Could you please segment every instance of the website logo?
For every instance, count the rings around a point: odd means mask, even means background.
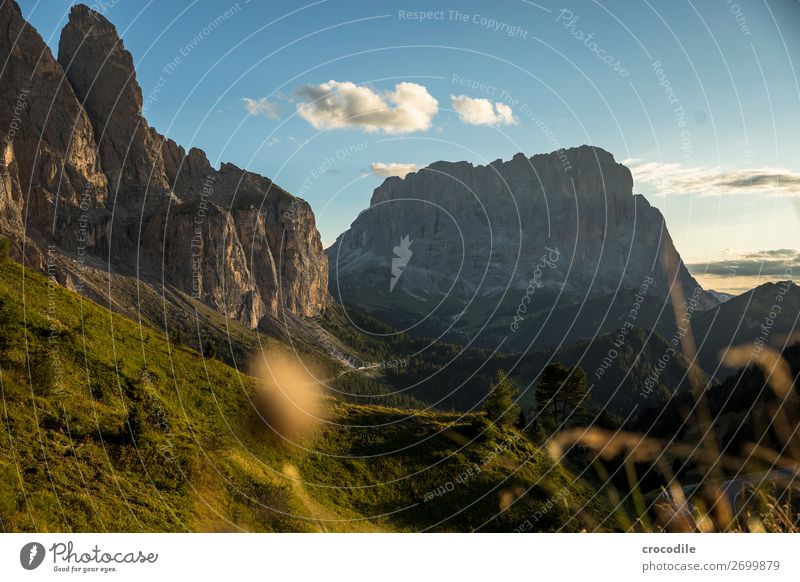
[[[394,247],[393,250],[395,257],[392,258],[391,267],[391,278],[389,287],[389,291],[392,292],[413,254],[410,248],[412,242],[409,238],[410,235],[401,238],[399,245]]]
[[[30,542],[23,546],[20,552],[20,562],[23,568],[27,570],[33,570],[40,566],[44,559],[46,552],[44,546],[37,542]]]

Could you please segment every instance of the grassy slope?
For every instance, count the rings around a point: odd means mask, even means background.
[[[192,349],[168,344],[159,331],[136,324],[56,285],[6,259],[0,263],[0,379],[2,383],[0,446],[0,527],[6,531],[236,531],[350,531],[438,529],[471,530],[497,515],[500,498],[529,489],[529,493],[484,528],[511,530],[545,505],[550,496],[566,488],[568,494],[535,524],[537,529],[556,528],[589,497],[587,485],[576,483],[563,467],[552,467],[543,454],[515,430],[491,428],[467,447],[465,442],[486,429],[482,416],[428,412],[407,419],[408,411],[375,406],[360,406],[331,400],[333,419],[305,449],[278,445],[254,414],[250,401],[253,380],[219,361],[203,358]],[[453,489],[426,502],[426,494],[449,483]],[[470,467],[481,469],[461,483],[457,478]],[[575,525],[594,523],[588,512]]]

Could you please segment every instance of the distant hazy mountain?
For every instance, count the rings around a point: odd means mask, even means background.
[[[708,290],[708,293],[712,295],[715,298],[721,303],[729,300],[736,296],[733,294],[731,294],[714,290]]]
[[[698,360],[703,369],[721,379],[734,372],[735,368],[722,366],[720,356],[727,347],[752,343],[754,359],[767,347],[780,351],[798,339],[796,333],[800,324],[800,287],[790,281],[764,284],[731,299],[708,311],[699,314],[691,321],[698,350]]]

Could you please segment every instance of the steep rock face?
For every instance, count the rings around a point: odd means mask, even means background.
[[[86,237],[91,248],[101,250],[108,244],[104,237],[109,217],[104,207],[107,190],[107,181],[98,161],[93,129],[88,117],[65,78],[62,69],[38,33],[22,17],[18,6],[12,0],[0,3],[0,62],[4,62],[0,82],[0,131],[2,135],[3,227],[17,235],[34,234],[45,245],[54,243],[71,250],[86,245]],[[91,233],[91,237],[77,236],[72,227],[80,222],[83,233]]]
[[[169,213],[155,215],[149,223],[145,232],[145,239],[158,242],[144,247],[145,261],[150,264],[158,264],[163,261],[164,272],[169,274],[170,282],[181,291],[205,303],[220,312],[250,327],[255,327],[266,312],[259,291],[254,285],[232,215],[211,202],[188,202],[174,206]]]
[[[688,297],[698,286],[681,262],[660,213],[641,196],[632,194],[633,181],[629,170],[600,148],[586,146],[532,157],[517,154],[512,160],[477,167],[465,162],[437,162],[402,179],[390,178],[374,191],[371,204],[328,251],[332,295],[345,303],[362,306],[378,315],[396,317],[393,324],[424,325],[425,334],[454,333],[465,341],[485,323],[500,337],[516,330],[510,324],[518,311],[517,325],[531,314],[574,303],[577,308],[584,299],[615,295],[618,289],[637,289],[649,276],[651,296],[667,298],[673,277]],[[539,344],[556,344],[561,338],[538,337]],[[538,324],[527,336],[539,332]]]
[[[278,314],[280,309],[280,281],[277,264],[269,244],[269,234],[270,228],[267,224],[264,214],[254,209],[237,209],[233,211],[233,215],[238,239],[242,245],[245,262],[252,276],[254,285],[266,306],[267,311],[273,314]],[[305,314],[304,311],[287,306],[291,312]]]
[[[314,213],[304,200],[281,198],[265,217],[268,224],[276,224],[277,228],[267,230],[267,237],[280,268],[279,272],[281,292],[281,300],[292,312],[310,316],[315,315],[328,298],[328,264],[319,233],[316,228]]]
[[[317,314],[327,294],[327,266],[310,208],[265,178],[228,164],[213,168],[202,149],[192,148],[187,151],[173,140],[158,134],[141,115],[142,97],[131,58],[109,21],[85,7],[75,6],[60,39],[59,57],[96,127],[103,127],[99,147],[117,204],[132,211],[134,221],[146,196],[141,254],[147,258],[145,267],[163,274],[165,280],[251,328],[267,313],[277,315],[282,308],[304,316]],[[277,218],[286,202],[308,210],[301,223],[288,230]],[[138,237],[138,225],[129,218],[124,225],[114,225],[124,239]],[[275,257],[280,250],[276,242],[285,238],[288,251],[281,262]]]
[[[14,157],[13,145],[5,141],[5,134],[0,134],[0,138],[3,150],[2,159],[0,159],[0,228],[5,232],[23,232],[23,209],[24,201],[19,179],[18,165]]]
[[[141,113],[142,93],[137,81],[131,54],[126,50],[113,25],[103,16],[83,5],[72,6],[68,23],[62,31],[59,43],[59,61],[71,84],[89,115],[97,132],[99,152],[115,203],[124,209],[139,209],[147,196],[149,204],[157,203],[169,190],[160,148]]]
[[[141,115],[142,97],[131,58],[111,23],[84,5],[73,6],[59,42],[59,60],[55,60],[37,32],[25,22],[15,1],[0,2],[0,58],[6,63],[0,74],[0,135],[3,139],[0,163],[0,232],[12,239],[14,256],[21,259],[22,241],[26,241],[26,260],[36,268],[46,269],[45,248],[74,258],[94,255],[93,264],[105,264],[110,271],[143,277],[157,287],[164,282],[253,328],[265,314],[277,315],[284,309],[298,315],[315,315],[327,299],[327,262],[309,205],[261,177],[226,163],[215,170],[202,150],[191,148],[188,152],[150,127]]]
[[[166,177],[171,188],[183,198],[195,199],[201,197],[203,192],[202,185],[215,171],[212,167],[203,151],[192,147],[187,154],[184,148],[172,140],[159,134],[151,129],[155,142],[161,144],[161,153],[165,167]]]
[[[163,139],[162,152],[169,180],[178,196],[183,200],[209,200],[228,211],[232,215],[253,284],[268,312],[276,314],[283,308],[300,315],[312,316],[319,312],[327,297],[328,277],[327,261],[316,226],[313,212],[306,202],[293,196],[266,178],[239,168],[233,164],[223,163],[217,171],[213,168],[202,151],[192,147],[188,152],[171,140]]]

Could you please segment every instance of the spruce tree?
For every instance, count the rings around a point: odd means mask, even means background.
[[[484,402],[483,411],[488,420],[499,426],[511,426],[516,422],[519,416],[519,408],[515,403],[518,392],[510,378],[502,370],[497,372],[495,382]]]
[[[537,418],[537,425],[546,432],[552,432],[559,427],[564,428],[567,423],[573,425],[585,420],[585,404],[588,387],[587,377],[583,369],[579,367],[570,368],[556,362],[548,365],[543,371],[536,388]]]

